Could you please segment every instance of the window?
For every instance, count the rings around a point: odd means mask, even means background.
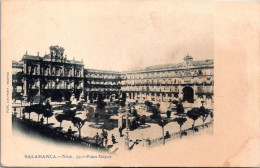
[[[199,70],[199,75],[202,75],[202,70]]]

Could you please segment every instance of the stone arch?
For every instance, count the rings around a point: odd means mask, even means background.
[[[182,91],[183,93],[183,101],[186,101],[190,103],[194,103],[194,91],[192,87],[187,86],[185,87],[184,87]]]

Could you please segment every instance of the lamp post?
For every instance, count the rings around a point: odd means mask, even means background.
[[[128,120],[130,113],[129,114],[130,109],[127,103],[126,108],[126,132],[125,143],[125,147],[128,151],[129,149],[129,124]],[[134,107],[130,108],[133,109],[133,108]]]
[[[122,117],[122,112],[123,110],[121,106],[120,106],[118,110],[119,114],[118,115],[118,128],[122,127],[121,128],[123,127],[122,120],[123,122]]]
[[[125,143],[125,147],[128,151],[129,149],[129,122],[128,121],[130,108],[129,108],[127,104],[126,109],[126,132]]]

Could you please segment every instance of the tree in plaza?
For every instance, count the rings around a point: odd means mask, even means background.
[[[162,127],[162,131],[163,141],[163,146],[165,143],[164,131],[164,127],[169,123],[167,122],[169,121],[165,120],[158,119],[157,122],[158,125]]]
[[[87,111],[86,116],[88,118],[92,118],[94,113],[94,108],[89,106],[86,106],[85,109],[86,113]]]
[[[83,110],[84,106],[83,108],[83,103],[82,102],[78,102],[76,106],[76,109],[79,110]]]
[[[103,119],[105,116],[105,107],[107,104],[108,103],[104,102],[104,95],[100,92],[98,95],[97,105],[96,112],[97,113],[99,114],[95,116],[99,117]]]
[[[133,109],[132,114],[135,118],[136,117],[140,116],[134,106]]]
[[[152,107],[153,103],[147,100],[143,103],[147,106],[147,111],[150,111],[151,107]]]
[[[63,109],[64,119],[62,120],[65,120],[70,121],[74,116],[75,118],[76,114],[77,109],[72,110],[69,108],[65,108]]]
[[[142,115],[140,118],[140,125],[145,125],[146,121],[146,115]]]
[[[113,124],[110,122],[109,121],[110,115],[107,115],[106,113],[103,124],[103,128],[104,128],[108,130],[112,130],[113,128]]]
[[[187,120],[187,118],[183,117],[178,117],[173,120],[178,123],[180,127],[180,139],[182,137],[182,133],[181,135],[182,130],[182,126]]]
[[[24,107],[23,111],[23,115],[24,113],[28,113],[29,115],[29,119],[30,121],[30,113],[33,112],[32,107],[31,106],[27,106],[25,107]]]
[[[183,114],[184,112],[184,108],[182,103],[180,101],[176,106],[177,115],[178,114]]]
[[[44,109],[45,111],[45,106],[41,105],[42,104],[37,104],[35,107],[34,113],[35,112],[38,116],[38,123],[39,121],[39,117],[42,113],[43,115]]]
[[[203,122],[203,128],[204,130],[205,121],[210,113],[210,111],[203,106],[202,106],[199,108],[200,112],[200,116]]]
[[[60,129],[62,126],[63,119],[64,121],[66,117],[65,114],[56,114],[55,116],[56,120],[60,123]]]
[[[195,122],[200,116],[200,112],[199,108],[193,108],[187,112],[187,116],[193,120],[192,129],[193,127],[193,132],[194,134]]]
[[[95,121],[97,125],[99,122],[99,113],[95,112],[94,115]]]
[[[48,118],[53,116],[54,112],[53,114],[53,110],[47,109],[46,108],[43,112],[43,116],[47,118],[47,125],[48,123]]]
[[[155,119],[161,119],[160,111],[156,106],[152,106],[152,108],[151,109],[153,114],[150,116],[150,118]]]
[[[39,104],[42,104],[43,100],[44,102],[46,98],[44,97],[46,96],[39,95],[37,95],[35,96],[33,101]]]
[[[71,121],[73,124],[78,130],[79,134],[79,138],[81,139],[81,129],[84,125],[85,124],[85,120],[80,119],[82,118],[77,117],[73,117],[71,120]]]
[[[49,100],[47,100],[45,106],[45,108],[51,110],[52,108],[52,104],[51,106]]]

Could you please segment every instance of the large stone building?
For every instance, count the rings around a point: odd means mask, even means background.
[[[51,98],[52,101],[70,100],[74,98],[74,97],[79,98],[81,93],[83,93],[84,82],[84,78],[83,74],[84,72],[84,68],[83,61],[75,61],[75,59],[71,60],[67,59],[67,57],[64,53],[64,48],[57,46],[50,46],[50,53],[43,56],[42,57],[38,54],[37,56],[25,54],[20,62],[23,66],[23,96],[29,98],[29,99],[34,97],[37,95],[42,96],[46,98]]]
[[[212,104],[214,101],[214,63],[213,59],[209,59],[197,61],[193,61],[193,59],[190,55],[186,55],[183,62],[175,64],[156,65],[148,67],[142,70],[121,72],[109,71],[90,69],[84,69],[83,61],[68,60],[66,54],[64,57],[64,48],[57,46],[50,46],[50,53],[41,57],[39,54],[36,56],[25,54],[20,62],[13,62],[13,91],[22,93],[24,98],[28,100],[38,95],[49,98],[53,101],[82,100],[96,100],[99,93],[102,93],[106,99],[112,98],[125,97],[129,100],[142,102],[146,100],[157,102],[171,102],[176,99],[180,99],[186,102],[193,103],[205,101],[205,104]]]
[[[85,99],[88,100],[96,100],[98,96],[99,93],[102,93],[104,97],[108,99],[113,98],[118,98],[121,92],[120,93],[121,84],[120,86],[121,78],[121,74],[118,72],[113,71],[109,71],[90,69],[85,69],[84,71],[85,83],[84,81],[85,95]]]
[[[142,70],[126,72],[122,76],[122,80],[121,89],[123,93],[125,93],[127,98],[137,100],[143,101],[148,100],[158,102],[170,102],[176,99],[180,99],[187,102],[192,103],[195,101],[205,101],[205,104],[212,104],[214,95],[213,93],[214,83],[214,62],[212,59],[210,60],[193,61],[193,59],[190,55],[186,55],[182,63],[175,64],[157,65],[148,67]]]
[[[15,102],[17,100],[22,98],[23,92],[23,84],[22,80],[23,76],[23,65],[20,63],[16,61],[12,61],[12,90],[13,88],[12,95],[13,99],[14,97],[13,101]]]

